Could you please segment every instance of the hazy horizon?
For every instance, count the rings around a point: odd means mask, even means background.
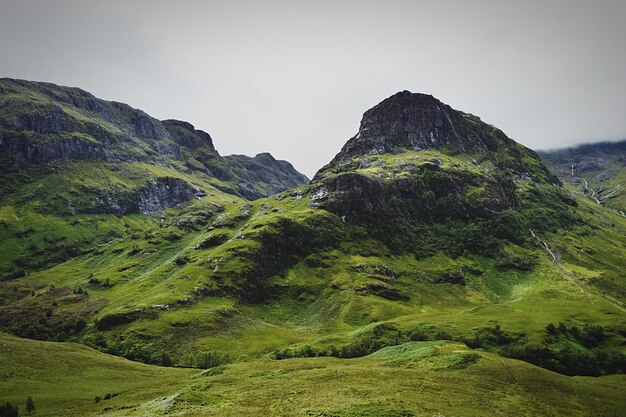
[[[48,82],[82,88],[102,99],[125,102],[159,119],[182,119],[211,134],[219,153],[254,155],[263,151],[288,161],[309,177],[328,162],[357,130],[363,112],[400,90],[431,94],[456,109],[469,112],[502,129],[511,138],[534,149],[554,149],[592,142],[626,139],[626,55],[621,44],[626,37],[626,1],[532,1],[521,4],[510,1],[392,1],[384,4],[370,1],[320,2],[185,1],[176,3],[153,1],[21,1],[0,0],[0,76]]]

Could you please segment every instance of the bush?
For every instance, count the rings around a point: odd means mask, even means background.
[[[182,362],[183,366],[188,367],[194,368],[207,369],[211,368],[228,363],[232,360],[229,354],[223,354],[219,352],[207,351],[209,352],[203,351],[199,352],[195,352],[189,353],[183,356]]]
[[[163,353],[162,354],[160,364],[163,366],[172,366],[172,360],[169,354],[165,352]]]
[[[493,327],[487,327],[476,330],[473,339],[468,339],[464,337],[459,338],[459,341],[463,342],[469,347],[473,349],[480,348],[488,350],[495,351],[504,346],[507,346],[521,339],[522,335],[504,332],[498,324]]]
[[[18,417],[19,415],[19,410],[17,406],[12,404],[8,402],[7,402],[3,404],[0,404],[0,417]]]
[[[426,341],[428,340],[428,336],[424,331],[419,329],[415,329],[409,333],[409,340],[414,341]]]
[[[598,348],[605,341],[604,329],[598,325],[585,324],[582,330],[575,326],[568,328],[564,322],[557,325],[550,323],[546,327],[546,337],[543,344],[535,345],[508,345],[500,349],[500,353],[506,356],[526,361],[547,369],[567,375],[575,375],[596,376],[617,373],[626,373],[626,356],[619,351]]]
[[[604,341],[606,337],[603,327],[599,325],[585,324],[581,330],[575,326],[568,328],[566,324],[560,323],[556,326],[550,322],[546,327],[546,332],[549,336],[554,337],[563,336],[561,337],[571,338],[577,341],[586,348],[591,349],[600,346]]]
[[[599,376],[607,374],[626,373],[626,355],[618,351],[595,349],[591,351],[576,351],[569,347],[566,347],[559,350],[553,350],[544,345],[525,345],[505,348],[502,352],[505,356],[526,361],[547,369],[567,375]]]

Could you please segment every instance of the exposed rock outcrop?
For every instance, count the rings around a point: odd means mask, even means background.
[[[151,214],[183,203],[194,197],[204,196],[203,192],[190,186],[187,182],[177,178],[166,177],[162,177],[154,180],[150,180],[146,185],[137,189],[104,194],[96,197],[94,203],[87,208],[77,208],[78,212],[121,215],[132,214]]]
[[[594,157],[592,158],[587,158],[578,163],[574,167],[575,172],[582,173],[594,171],[600,171],[606,169],[608,166],[608,162],[606,159],[598,157]]]
[[[492,154],[505,149],[512,157],[499,161],[501,168],[521,177],[525,176],[550,175],[544,167],[530,167],[521,160],[525,157],[539,159],[533,151],[518,144],[498,129],[481,121],[478,117],[455,110],[430,95],[412,93],[407,91],[402,91],[386,99],[365,113],[362,119],[358,133],[348,141],[332,161],[317,173],[313,181],[320,179],[325,173],[345,171],[355,168],[364,156],[388,153],[397,154],[410,150],[437,149],[447,152],[461,152],[469,154]]]

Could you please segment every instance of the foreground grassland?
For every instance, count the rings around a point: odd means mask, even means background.
[[[626,413],[626,403],[623,398],[626,376],[618,375],[595,378],[587,377],[567,377],[518,361],[481,351],[472,351],[460,344],[441,341],[408,343],[383,349],[369,356],[355,359],[322,358],[275,360],[266,358],[222,366],[203,371],[159,367],[135,363],[107,355],[76,344],[33,341],[0,334],[1,392],[4,400],[20,404],[30,394],[36,400],[38,416],[157,416],[164,415],[187,416],[430,416],[434,415],[455,416],[512,415],[520,416],[557,415],[580,416],[617,416]],[[108,394],[118,394],[109,399],[95,403],[94,397]]]
[[[71,343],[42,342],[18,338],[0,332],[0,392],[2,401],[8,401],[18,405],[24,411],[24,402],[27,396],[33,396],[37,409],[36,416],[80,416],[95,413],[112,404],[119,405],[125,401],[131,402],[139,402],[155,396],[171,394],[187,385],[196,371],[151,366],[104,354],[79,344]],[[111,399],[95,404],[95,397],[103,398],[108,394],[118,394]]]

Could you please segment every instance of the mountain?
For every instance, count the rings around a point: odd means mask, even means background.
[[[286,161],[277,161],[270,153],[260,153],[254,157],[250,157],[243,155],[229,155],[224,157],[233,171],[237,173],[237,177],[240,178],[238,185],[243,196],[252,199],[258,198],[260,196],[267,196],[306,184],[310,181],[306,176],[296,171],[290,163]]]
[[[211,136],[186,122],[174,120],[159,121],[140,111],[122,103],[103,101],[80,89],[5,78],[0,80],[0,196],[4,204],[0,220],[4,225],[0,247],[5,255],[0,262],[0,275],[14,276],[45,267],[79,254],[87,244],[91,247],[121,236],[126,225],[119,218],[128,215],[143,215],[136,219],[138,225],[152,222],[148,216],[212,194],[215,199],[258,199],[308,182],[307,178],[295,170],[288,162],[276,160],[267,153],[252,158],[240,156],[221,157],[215,148]],[[76,215],[88,215],[83,223]]]
[[[122,103],[103,101],[78,88],[61,87],[53,84],[31,82],[4,78],[0,80],[0,145],[2,149],[3,175],[31,166],[54,165],[65,162],[99,162],[103,164],[126,163],[142,163],[176,169],[187,174],[195,174],[204,181],[218,185],[226,191],[251,199],[262,197],[308,182],[306,178],[285,161],[277,161],[269,154],[262,154],[244,163],[241,156],[221,157],[214,147],[211,136],[186,122],[171,120],[158,121],[141,111]]]
[[[575,191],[584,195],[597,203],[618,210],[621,214],[626,213],[626,195],[622,190],[626,182],[626,140],[615,142],[606,142],[581,145],[577,147],[538,152],[542,161],[565,182],[569,183]]]
[[[151,150],[168,148],[169,141],[180,147],[180,157],[145,151],[157,164],[141,161],[111,168],[106,157],[77,162],[72,171],[49,162],[14,162],[10,178],[38,178],[3,196],[0,212],[5,278],[0,283],[0,330],[22,337],[67,343],[77,342],[106,353],[148,363],[184,367],[208,368],[184,389],[161,398],[142,385],[133,400],[114,400],[112,413],[252,415],[269,406],[288,413],[320,415],[381,415],[484,414],[484,399],[496,397],[503,401],[495,413],[563,414],[558,399],[526,387],[556,383],[581,401],[567,410],[583,416],[592,408],[602,415],[620,415],[625,410],[613,393],[626,385],[626,354],[626,288],[622,272],[626,267],[626,217],[575,193],[550,172],[533,151],[511,140],[500,130],[431,96],[403,91],[387,98],[364,114],[358,134],[308,183],[256,200],[246,200],[239,187],[215,176],[221,166],[245,181],[261,180],[257,190],[283,183],[277,175],[292,171],[268,155],[219,157],[208,144],[208,137],[176,122],[157,122],[169,133]],[[165,182],[163,194],[151,191],[153,212],[96,213],[82,209],[109,198],[117,190],[136,189],[155,177],[179,179],[189,185],[191,197],[164,208],[168,193],[183,195],[184,186]],[[455,405],[415,389],[414,383],[434,391],[446,386],[452,393],[454,381],[464,381]],[[393,374],[411,382],[406,401],[399,401],[394,393],[405,388],[387,383]],[[31,346],[35,342],[5,336],[9,344]],[[129,153],[119,144],[109,154]],[[425,397],[433,399],[433,407],[419,405]],[[322,391],[328,402],[312,401]],[[597,376],[574,380],[563,375]],[[51,189],[62,194],[63,201],[49,194]],[[85,407],[89,414],[105,409]]]
[[[319,171],[312,180],[312,185],[319,188],[315,195],[321,206],[345,218],[367,225],[371,233],[395,250],[408,250],[424,255],[443,251],[457,255],[468,249],[490,252],[498,245],[495,239],[505,238],[518,244],[527,240],[529,228],[538,231],[565,227],[573,223],[575,202],[562,191],[559,180],[541,163],[533,151],[511,140],[500,130],[481,121],[478,117],[454,110],[431,96],[404,91],[391,96],[364,114],[359,131],[330,163]]]

